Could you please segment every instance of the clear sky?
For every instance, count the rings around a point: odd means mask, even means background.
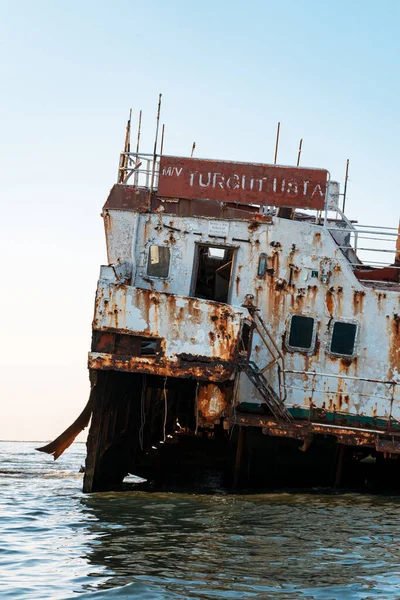
[[[69,425],[86,403],[89,389],[86,367],[95,289],[100,265],[106,261],[101,207],[115,179],[129,107],[136,116],[143,109],[143,150],[152,151],[158,93],[163,92],[162,122],[166,123],[165,153],[187,155],[196,140],[196,156],[260,162],[272,162],[277,121],[281,121],[280,164],[295,164],[299,138],[304,138],[302,160],[303,165],[329,168],[333,178],[343,181],[346,158],[351,158],[347,215],[363,222],[396,226],[400,212],[397,185],[400,144],[399,118],[400,6],[399,0],[363,1],[279,0],[219,0],[187,1],[79,0],[0,0],[0,154],[1,250],[0,439],[51,439]]]

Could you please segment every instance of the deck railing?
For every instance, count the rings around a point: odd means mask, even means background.
[[[143,153],[121,152],[118,173],[118,183],[144,188],[153,191],[157,189],[158,185],[159,166],[160,156],[151,154]]]
[[[313,371],[297,370],[285,369],[285,388],[287,395],[292,389],[296,392],[300,391],[304,394],[306,393],[311,396],[312,403],[314,395],[321,395],[329,398],[329,396],[339,396],[343,398],[347,396],[351,396],[352,400],[356,397],[373,401],[386,401],[388,404],[387,409],[387,416],[377,414],[377,418],[382,418],[393,419],[392,414],[393,406],[395,399],[399,398],[399,390],[400,382],[352,376],[341,374],[325,373]],[[334,379],[351,384],[356,389],[342,390],[328,390],[324,388],[322,384],[324,379]],[[289,382],[293,379],[293,375],[297,375],[303,377],[307,377],[307,381],[301,386]],[[375,387],[373,393],[363,389],[370,384]],[[349,413],[345,410],[337,410],[338,413]],[[291,407],[290,402],[286,401],[286,406]],[[371,406],[371,414],[373,411],[373,406]],[[315,409],[319,410],[316,404]]]

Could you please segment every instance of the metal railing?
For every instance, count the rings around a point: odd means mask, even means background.
[[[400,254],[400,233],[397,228],[389,227],[382,227],[366,225],[352,224],[351,228],[347,226],[327,225],[328,229],[338,245],[348,259],[353,269],[377,269],[390,266],[394,269],[400,269],[400,264],[399,260]]]
[[[284,375],[296,375],[307,376],[310,380],[310,385],[299,386],[286,383],[288,378],[285,379],[286,395],[289,390],[301,391],[303,393],[311,394],[311,403],[314,394],[319,394],[329,396],[353,396],[357,396],[363,398],[369,398],[373,400],[382,400],[386,401],[390,404],[389,419],[393,419],[392,414],[392,409],[395,397],[399,396],[399,387],[400,383],[396,381],[383,380],[368,378],[358,377],[340,374],[324,373],[315,371],[295,370],[286,369]],[[318,382],[325,378],[332,378],[338,380],[346,380],[357,386],[355,390],[328,390],[322,387],[318,387]],[[372,384],[375,386],[380,386],[380,392],[376,393],[364,393],[364,391],[357,391],[364,384]],[[347,412],[338,410],[337,412]]]
[[[159,170],[160,156],[146,153],[121,152],[118,173],[118,183],[132,185],[154,191],[158,186]]]

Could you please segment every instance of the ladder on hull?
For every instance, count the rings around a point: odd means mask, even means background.
[[[250,380],[259,392],[272,414],[279,420],[292,421],[292,416],[285,406],[286,391],[284,358],[280,350],[259,313],[259,309],[255,307],[249,298],[245,304],[249,312],[250,317],[254,330],[256,330],[272,358],[263,368],[259,368],[255,363],[248,358],[241,366],[241,370],[245,372]],[[275,391],[268,381],[264,374],[276,366],[278,371],[279,389],[279,396]]]

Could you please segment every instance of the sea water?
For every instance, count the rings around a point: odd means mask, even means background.
[[[86,495],[81,492],[82,477],[78,470],[84,462],[85,445],[75,444],[55,463],[50,456],[34,451],[37,442],[0,442],[0,599],[7,599],[141,599],[311,599],[400,599],[400,498],[351,494],[293,493],[234,495],[218,489],[214,495],[137,491]]]

